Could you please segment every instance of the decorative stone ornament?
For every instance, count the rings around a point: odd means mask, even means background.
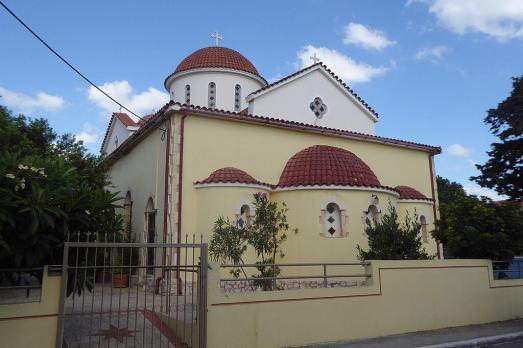
[[[310,104],[310,109],[314,114],[317,119],[322,119],[325,114],[326,114],[327,110],[328,109],[326,104],[324,103],[320,97],[316,97]]]

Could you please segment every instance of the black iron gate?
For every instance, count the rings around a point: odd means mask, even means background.
[[[59,322],[57,336],[57,347],[192,347],[206,347],[206,290],[207,244],[189,243],[182,244],[170,243],[132,243],[66,242],[64,250]],[[154,260],[154,264],[150,264],[149,260]]]

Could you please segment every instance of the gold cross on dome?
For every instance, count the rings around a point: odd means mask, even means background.
[[[223,37],[224,36],[220,35],[217,31],[215,32],[210,36],[215,40],[215,46],[219,46],[219,41],[223,39]]]

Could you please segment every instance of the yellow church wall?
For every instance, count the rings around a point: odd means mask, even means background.
[[[287,232],[288,240],[282,245],[286,257],[278,262],[344,262],[357,260],[356,245],[367,248],[367,239],[364,229],[364,213],[371,203],[372,195],[376,195],[379,199],[382,211],[390,199],[394,205],[397,197],[387,193],[346,190],[295,190],[289,191],[275,192],[271,194],[271,200],[281,203],[286,202],[288,209],[287,215],[290,226],[298,229],[297,235],[291,231]],[[320,221],[321,209],[331,202],[337,203],[340,209],[345,210],[346,218],[345,225],[341,228],[348,234],[343,237],[325,237],[322,233],[322,225]]]
[[[189,114],[185,120],[184,131],[182,228],[183,234],[203,234],[205,242],[210,240],[210,228],[219,215],[234,217],[234,209],[237,204],[235,196],[226,188],[209,191],[195,188],[194,182],[204,180],[214,170],[229,166],[235,167],[245,171],[261,182],[276,184],[287,161],[296,153],[310,146],[321,144],[334,146],[346,149],[354,153],[369,165],[384,186],[409,185],[431,198],[431,182],[428,153],[417,150],[332,136],[300,132],[291,130],[232,121],[220,120]],[[370,203],[371,192],[323,190],[271,192],[271,199],[287,203],[289,207],[289,224],[300,229],[298,236],[290,236],[286,244],[286,261],[291,262],[295,261],[330,260],[354,260],[356,256],[355,248],[357,244],[365,245],[362,215]],[[349,220],[349,237],[328,239],[320,236],[321,227],[319,223],[320,203],[333,194],[338,195],[348,208]],[[378,193],[382,211],[386,211],[389,194]],[[309,251],[306,255],[298,249],[300,244]],[[433,221],[432,212],[429,220]]]
[[[199,218],[195,220],[197,238],[203,235],[204,242],[209,242],[212,234],[210,233],[217,218],[221,216],[225,218],[229,218],[232,222],[236,221],[236,215],[243,204],[250,204],[253,200],[253,195],[258,192],[268,192],[260,188],[240,187],[205,187],[196,189],[197,193],[196,198],[197,199],[198,213],[203,217],[214,217],[212,218]]]
[[[208,273],[208,299],[207,342],[209,347],[233,347],[266,348],[295,346],[317,343],[359,339],[505,320],[523,318],[523,280],[494,280],[492,276],[492,263],[487,260],[433,260],[429,261],[371,261],[371,265],[367,267],[367,272],[371,277],[368,285],[350,288],[305,289],[281,291],[226,293],[220,289],[218,280],[220,276],[218,265],[212,265]]]
[[[36,347],[47,348],[55,347],[57,328],[59,307],[61,276],[49,276],[47,268],[45,266],[42,283],[41,297],[39,302],[12,304],[4,304],[0,305],[0,338],[1,344],[5,344],[5,347],[16,348]]]
[[[189,114],[185,121],[184,148],[184,186],[191,186],[193,181],[205,179],[213,170],[227,166],[236,166],[250,174],[262,182],[277,184],[281,173],[288,159],[299,151],[311,146],[320,144],[335,146],[349,150],[362,159],[374,172],[382,184],[386,186],[408,185],[416,189],[428,197],[432,196],[430,180],[429,154],[423,151],[384,144],[305,132],[226,120],[216,120],[211,118]]]
[[[414,218],[414,214],[416,213],[418,217],[418,221],[420,216],[425,216],[427,225],[428,242],[423,244],[423,246],[426,251],[430,255],[437,257],[437,244],[435,240],[431,237],[430,233],[435,227],[434,223],[433,212],[433,205],[422,201],[416,202],[404,202],[400,200],[398,202],[397,209],[399,221],[403,223],[407,214],[412,218]]]
[[[154,130],[141,140],[139,144],[116,161],[112,166],[109,173],[110,179],[113,184],[110,189],[114,191],[119,191],[122,199],[119,204],[123,205],[127,191],[131,191],[132,203],[132,233],[138,238],[137,242],[144,242],[145,230],[145,213],[148,200],[152,198],[154,202],[154,208],[157,209],[156,218],[156,240],[161,242],[163,237],[163,222],[165,155],[166,141],[161,141],[161,130]]]

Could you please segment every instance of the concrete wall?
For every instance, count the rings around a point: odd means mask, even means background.
[[[523,314],[523,280],[493,280],[491,262],[486,260],[451,260],[445,261],[373,261],[366,271],[372,276],[367,286],[348,288],[316,289],[243,293],[223,293],[219,287],[219,270],[215,264],[209,271],[208,310],[208,347],[276,347],[365,338],[520,318]]]
[[[35,347],[44,348],[55,348],[59,307],[60,290],[61,276],[49,276],[46,267],[43,274],[41,297],[39,302],[0,305],[0,346],[4,347],[17,348]]]
[[[321,67],[286,83],[268,90],[266,94],[262,93],[249,103],[249,113],[278,118],[339,129],[349,130],[369,134],[375,134],[374,126],[375,122],[357,101],[353,100],[351,96],[347,95],[347,91],[325,71]],[[328,110],[321,120],[317,120],[315,115],[310,109],[310,104],[316,97],[320,97],[327,106]]]

